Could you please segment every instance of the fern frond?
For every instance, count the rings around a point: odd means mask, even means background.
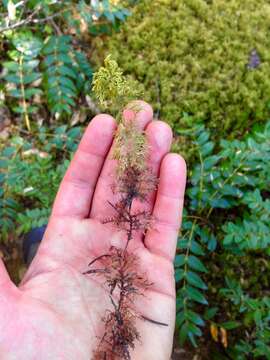
[[[185,236],[179,238],[178,245],[178,253],[175,258],[176,278],[177,286],[178,290],[177,295],[177,309],[176,322],[179,329],[179,335],[180,343],[183,344],[188,339],[195,346],[197,346],[196,338],[202,335],[200,327],[204,325],[204,321],[199,313],[196,312],[196,303],[207,305],[208,303],[203,292],[208,288],[206,284],[202,278],[202,274],[207,272],[207,270],[199,257],[205,255],[205,251],[204,249],[197,240],[198,236],[199,228],[195,221],[193,222],[186,222],[184,230],[186,230]]]
[[[76,106],[75,100],[78,93],[76,86],[77,72],[72,68],[73,61],[70,53],[72,52],[71,37],[62,35],[64,36],[51,36],[43,49],[43,53],[45,57],[43,64],[45,68],[44,79],[44,85],[48,103],[50,110],[58,117],[64,114],[72,114],[72,107]]]
[[[60,117],[64,115],[71,115],[72,111],[76,104],[80,92],[86,92],[89,90],[92,78],[92,70],[85,55],[79,51],[75,51],[72,45],[70,36],[63,36],[51,36],[43,49],[44,58],[43,65],[45,69],[44,76],[44,85],[48,103],[50,110],[56,117]]]

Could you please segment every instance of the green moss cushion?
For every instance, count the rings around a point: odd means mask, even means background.
[[[136,6],[132,15],[119,33],[102,40],[98,39],[96,45],[103,54],[111,53],[123,69],[144,84],[146,99],[152,103],[162,119],[166,120],[177,129],[181,124],[181,117],[184,112],[194,115],[196,119],[202,119],[214,130],[216,134],[222,136],[230,134],[236,136],[246,130],[255,123],[265,121],[269,113],[270,87],[270,3],[264,0],[154,0],[142,0]]]

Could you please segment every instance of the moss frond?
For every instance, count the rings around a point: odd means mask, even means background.
[[[115,139],[113,158],[118,161],[117,172],[117,180],[121,183],[121,177],[129,168],[137,169],[138,173],[146,171],[146,160],[148,153],[148,145],[145,136],[137,127],[135,119],[136,115],[140,109],[138,103],[134,102],[141,93],[140,86],[138,83],[130,78],[126,78],[117,63],[112,58],[110,54],[104,61],[104,65],[95,74],[93,82],[93,89],[101,105],[106,108],[112,113],[111,109],[115,109],[114,114],[119,123],[118,130]],[[126,107],[125,111],[122,110]]]
[[[114,215],[108,219],[104,219],[102,223],[111,223],[119,230],[123,230],[126,234],[126,244],[124,249],[111,248],[109,253],[95,259],[90,264],[102,258],[104,262],[104,269],[91,269],[84,274],[93,274],[102,275],[109,291],[112,309],[107,310],[107,315],[102,319],[105,324],[104,334],[94,355],[94,360],[116,360],[120,359],[131,360],[130,352],[135,346],[136,341],[140,340],[140,335],[136,328],[136,320],[138,316],[133,309],[134,298],[143,294],[150,285],[146,277],[138,273],[138,261],[137,257],[127,252],[128,244],[134,237],[135,232],[144,232],[152,225],[152,214],[146,210],[134,212],[131,205],[135,199],[143,202],[147,201],[148,196],[154,189],[156,185],[156,178],[147,165],[147,159],[149,147],[144,133],[139,129],[136,120],[140,107],[138,102],[129,102],[137,99],[141,89],[138,84],[129,78],[124,77],[122,71],[109,55],[105,60],[104,64],[95,75],[93,89],[102,106],[109,107],[110,114],[114,108],[113,114],[118,120],[118,129],[114,141],[113,158],[117,160],[117,164],[115,176],[115,183],[111,186],[120,199],[115,203],[108,202],[114,210]]]
[[[123,72],[115,60],[113,60],[111,55],[108,55],[104,61],[104,65],[94,74],[93,83],[93,90],[102,107],[105,109],[114,110],[117,114],[126,105],[131,101],[136,99],[142,95],[142,88],[139,83],[135,81],[130,77],[124,77]]]
[[[127,124],[123,124],[123,123],[119,125],[118,132],[115,141],[114,155],[112,156],[118,161],[118,165],[117,169],[120,174],[123,174],[128,168],[132,168],[136,167],[142,171],[146,169],[146,158],[148,147],[147,143],[146,143],[144,134],[138,131],[136,124],[134,122],[130,122]]]

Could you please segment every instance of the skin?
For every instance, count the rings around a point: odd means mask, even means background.
[[[115,197],[111,189],[116,164],[111,155],[116,127],[116,121],[109,115],[102,114],[95,117],[90,123],[80,143],[79,147],[61,184],[54,205],[48,227],[38,251],[21,284],[17,287],[11,282],[3,264],[0,262],[0,358],[4,360],[48,360],[87,360],[91,359],[103,330],[102,316],[111,306],[105,289],[97,276],[89,275],[82,275],[90,261],[96,257],[107,252],[111,245],[123,247],[125,243],[124,234],[102,223],[102,219],[109,217],[114,213],[107,201],[115,202]],[[137,125],[145,132],[151,147],[149,165],[160,178],[157,191],[149,196],[149,202],[142,204],[134,204],[134,209],[143,207],[152,213],[155,219],[154,227],[145,234],[137,234],[130,244],[129,251],[136,253],[139,258],[141,271],[146,274],[149,281],[154,283],[147,293],[139,297],[134,305],[138,313],[149,318],[168,324],[168,326],[161,326],[138,318],[136,326],[142,338],[131,353],[132,360],[169,360],[172,348],[175,318],[175,290],[173,260],[175,253],[177,237],[181,221],[186,174],[185,162],[179,155],[169,153],[172,139],[172,133],[170,127],[162,121],[153,120],[153,112],[149,105],[140,100],[140,111],[136,117]]]

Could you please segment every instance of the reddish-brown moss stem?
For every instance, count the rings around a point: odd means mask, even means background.
[[[113,188],[113,192],[121,197],[116,203],[108,202],[114,211],[114,216],[104,220],[103,223],[110,223],[115,226],[117,230],[125,231],[126,239],[123,249],[113,247],[105,254],[99,256],[91,261],[88,266],[92,266],[96,261],[101,261],[103,268],[90,269],[84,273],[104,277],[104,284],[109,293],[109,296],[112,308],[106,311],[106,315],[103,319],[104,325],[104,333],[99,343],[96,351],[92,360],[118,360],[122,359],[127,360],[131,359],[131,350],[135,348],[135,343],[141,338],[136,328],[136,319],[141,319],[160,326],[168,325],[154,320],[137,313],[134,309],[134,302],[138,296],[142,296],[152,284],[147,279],[146,274],[140,272],[140,265],[137,256],[128,252],[129,245],[137,231],[144,232],[151,226],[151,214],[145,210],[139,211],[133,210],[133,206],[134,200],[142,202],[146,202],[150,192],[155,189],[157,182],[151,171],[145,165],[142,160],[139,167],[134,162],[135,157],[129,158],[132,149],[126,152],[124,151],[127,157],[127,162],[124,161],[122,150],[119,152],[122,163],[121,171],[116,175],[116,184]],[[133,136],[131,143],[137,144],[132,129],[126,132],[129,136]],[[138,142],[140,152],[144,147],[141,137]],[[120,143],[126,141],[124,136],[122,136]]]

